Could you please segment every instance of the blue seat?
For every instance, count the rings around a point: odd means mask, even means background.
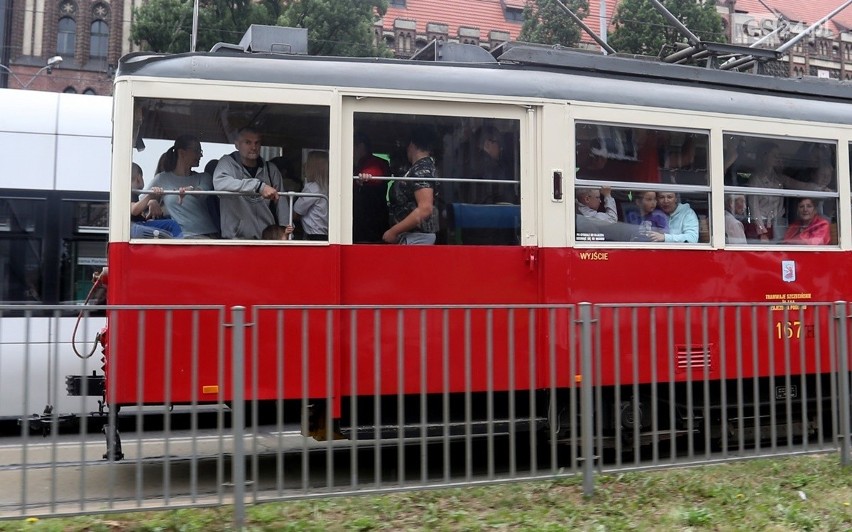
[[[520,206],[511,204],[483,204],[451,203],[448,212],[451,241],[458,244],[513,245],[519,243],[520,225]]]

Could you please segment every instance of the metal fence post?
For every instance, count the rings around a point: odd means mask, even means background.
[[[233,448],[232,463],[232,473],[234,516],[234,530],[243,530],[245,522],[245,463],[244,440],[245,411],[244,374],[245,348],[245,307],[237,306],[231,308],[232,322],[232,415]]]
[[[579,310],[581,337],[580,351],[581,361],[581,426],[583,469],[583,493],[588,497],[594,494],[594,469],[595,451],[593,443],[594,418],[593,411],[594,402],[593,397],[592,358],[592,305],[588,303],[579,303]]]
[[[848,466],[850,462],[850,407],[849,403],[850,395],[848,351],[848,321],[847,302],[838,300],[835,304],[835,317],[837,321],[837,346],[836,350],[839,376],[837,405],[839,416],[840,444],[841,462],[842,466]]]

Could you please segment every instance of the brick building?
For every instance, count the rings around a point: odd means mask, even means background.
[[[28,84],[29,89],[57,92],[71,92],[107,95],[112,92],[112,75],[119,58],[134,49],[128,38],[133,7],[140,4],[145,0],[4,0],[7,6],[5,10],[7,34],[1,64],[8,66],[16,76],[5,76],[5,87],[18,88]],[[34,77],[50,58],[58,54],[64,61],[48,75],[45,71]]]
[[[8,66],[22,83],[33,89],[47,91],[110,94],[113,70],[121,56],[136,49],[129,39],[133,7],[140,5],[146,0],[0,0],[0,64]],[[383,40],[399,57],[407,57],[433,39],[474,44],[490,49],[502,43],[519,37],[525,0],[389,0],[389,10],[375,28],[375,41]],[[780,39],[789,39],[838,6],[841,0],[718,0],[717,8],[723,17],[730,43],[750,44],[772,32],[784,18],[791,23]],[[852,79],[852,7],[820,28],[816,35],[804,39],[791,50],[786,72],[793,76],[809,75]],[[589,12],[583,21],[599,34],[602,23],[599,0],[589,0]],[[43,71],[33,79],[51,56],[63,56],[63,63],[49,75]],[[20,82],[0,71],[0,87],[21,88]],[[768,39],[763,46],[775,48],[782,42],[776,34]],[[596,50],[597,45],[584,34],[581,46]],[[610,20],[616,1],[609,1],[604,20]]]

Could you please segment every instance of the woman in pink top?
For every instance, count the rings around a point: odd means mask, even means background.
[[[828,220],[817,214],[815,201],[810,198],[802,198],[798,200],[797,209],[798,219],[790,225],[784,236],[784,243],[791,244],[820,245],[826,245],[830,243],[830,226]]]

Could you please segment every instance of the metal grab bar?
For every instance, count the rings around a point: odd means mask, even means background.
[[[427,181],[457,183],[484,183],[507,184],[519,184],[521,180],[488,179],[456,177],[450,178],[435,178],[413,177],[376,176],[371,176],[371,180],[384,181]],[[361,177],[354,175],[352,180],[359,181]]]

